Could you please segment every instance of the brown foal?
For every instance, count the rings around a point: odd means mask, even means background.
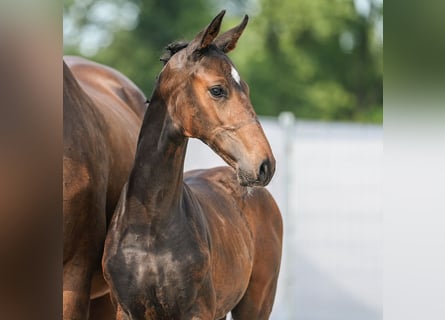
[[[189,43],[176,43],[168,46],[169,55],[164,57],[165,65],[159,76],[140,132],[134,164],[128,181],[123,190],[106,238],[103,260],[104,274],[118,307],[117,319],[223,319],[229,311],[235,319],[268,319],[273,305],[280,265],[282,241],[282,221],[280,212],[270,193],[263,187],[269,183],[275,171],[275,160],[268,142],[250,102],[248,86],[241,78],[226,53],[234,48],[247,23],[247,17],[236,27],[217,37],[224,14],[223,10],[212,22]],[[184,160],[189,136],[199,138],[208,145],[231,166],[207,170],[197,170],[183,174]]]

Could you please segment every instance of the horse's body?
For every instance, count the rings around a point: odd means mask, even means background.
[[[87,319],[90,298],[94,300],[91,307],[98,307],[92,314],[98,314],[102,305],[110,305],[104,296],[110,291],[103,278],[100,264],[107,227],[117,203],[122,187],[127,179],[134,157],[137,138],[145,109],[145,97],[130,80],[111,68],[77,57],[65,57],[63,65],[64,71],[63,105],[64,143],[63,172],[63,313],[64,319]]]
[[[238,26],[215,39],[224,13],[222,12],[189,45],[179,44],[170,47],[171,54],[159,77],[142,125],[134,164],[128,182],[125,186],[111,223],[105,244],[103,260],[104,276],[118,305],[118,319],[222,319],[230,310],[234,319],[268,319],[273,304],[280,264],[282,236],[282,221],[278,207],[269,192],[260,186],[268,184],[274,173],[275,163],[270,147],[250,103],[247,85],[242,81],[225,53],[233,49],[247,22],[247,18]],[[183,169],[188,137],[196,137],[208,144],[235,169],[224,167],[183,173]]]

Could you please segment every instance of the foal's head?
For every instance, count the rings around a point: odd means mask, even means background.
[[[189,43],[176,43],[166,48],[171,52],[164,60],[166,63],[159,77],[159,90],[167,104],[175,127],[185,136],[198,138],[207,144],[231,166],[236,170],[240,183],[247,186],[260,185],[267,185],[274,174],[275,168],[275,160],[267,140],[259,123],[249,98],[249,89],[247,85],[241,78],[233,64],[226,54],[234,48],[248,21],[247,15],[239,25],[217,37],[225,11],[222,11],[212,22]]]

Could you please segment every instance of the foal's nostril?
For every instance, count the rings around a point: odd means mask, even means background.
[[[268,181],[270,173],[270,164],[269,160],[264,160],[259,169],[259,172],[258,179],[261,184],[265,184],[267,180]]]

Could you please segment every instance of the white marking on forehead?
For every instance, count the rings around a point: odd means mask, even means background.
[[[236,69],[232,66],[231,69],[231,74],[234,80],[240,85],[240,78],[239,74]]]

